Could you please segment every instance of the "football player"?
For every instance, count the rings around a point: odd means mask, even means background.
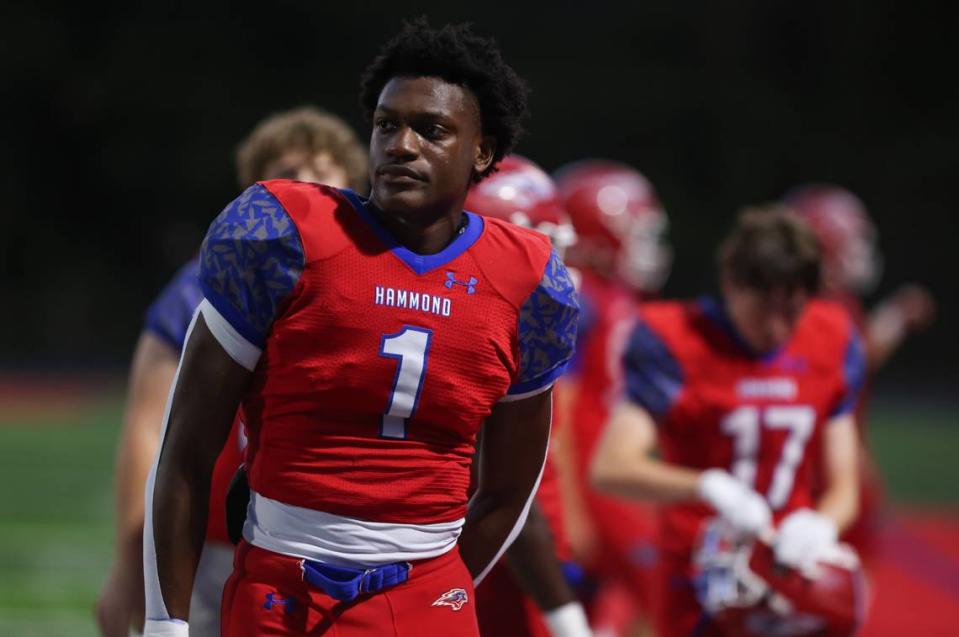
[[[600,588],[590,611],[595,628],[620,633],[648,606],[656,559],[653,543],[653,520],[648,505],[613,498],[589,488],[588,464],[612,406],[622,391],[621,357],[638,302],[655,296],[665,281],[671,267],[671,250],[666,241],[667,217],[649,180],[629,166],[606,160],[584,160],[565,167],[556,172],[557,184],[578,236],[569,253],[567,262],[582,274],[581,301],[584,309],[575,362],[563,382],[570,405],[570,426],[562,431],[564,446],[572,449],[571,471],[563,472],[570,536],[578,557],[588,565]],[[620,600],[626,600],[631,608],[624,608]]]
[[[877,232],[865,206],[856,195],[845,189],[830,184],[812,184],[794,188],[784,198],[785,204],[798,213],[815,232],[823,249],[823,273],[821,294],[842,304],[849,311],[863,336],[869,372],[877,372],[911,334],[928,326],[934,318],[935,304],[932,296],[924,287],[913,284],[904,285],[867,312],[861,299],[874,289],[881,277],[882,263],[877,244]],[[880,476],[868,451],[865,429],[867,417],[866,405],[869,392],[866,388],[856,409],[861,445],[860,505],[858,518],[844,536],[868,560],[878,547],[882,491]]]
[[[131,626],[139,633],[143,625],[142,545],[143,525],[143,487],[158,446],[164,407],[191,317],[202,296],[197,276],[198,264],[195,258],[183,267],[149,307],[131,366],[128,398],[115,469],[116,507],[116,543],[114,563],[98,598],[96,613],[101,633],[106,637],[126,637]],[[362,190],[366,183],[366,152],[350,127],[338,118],[314,108],[301,108],[273,115],[259,124],[239,147],[236,160],[240,186],[245,188],[257,180],[294,175],[297,179]],[[211,489],[210,510],[203,553],[199,564],[191,604],[193,633],[198,636],[219,635],[219,609],[223,585],[232,568],[233,547],[228,541],[223,507],[227,484],[240,463],[243,440],[239,425],[235,425],[216,465]]]
[[[793,215],[780,207],[744,211],[719,251],[720,295],[687,302],[653,302],[645,304],[630,335],[624,359],[627,400],[617,408],[593,458],[592,475],[596,486],[623,496],[662,503],[658,543],[661,558],[656,617],[660,637],[721,634],[699,604],[690,578],[692,550],[705,523],[716,515],[738,538],[749,539],[776,529],[772,547],[778,564],[808,572],[836,545],[838,533],[854,519],[857,505],[857,445],[853,411],[865,372],[865,352],[854,325],[841,305],[813,298],[819,285],[820,251],[814,233]],[[812,479],[818,457],[826,477],[823,491],[814,499]]]
[[[538,491],[525,525],[506,554],[477,589],[477,611],[481,635],[492,637],[587,637],[591,634],[585,614],[564,576],[563,563],[569,563],[571,555],[565,533],[559,480],[556,470],[556,446],[551,442]],[[562,260],[568,247],[575,243],[575,232],[562,206],[554,182],[538,165],[519,155],[510,155],[500,162],[497,172],[472,188],[465,203],[465,209],[535,230],[549,237],[556,253]],[[554,388],[554,416],[551,431],[551,441],[566,423],[558,420],[555,406],[563,389],[561,381]]]
[[[911,284],[902,287],[878,304],[872,312],[866,312],[862,300],[879,282],[882,272],[882,260],[877,247],[878,234],[865,206],[855,194],[836,185],[814,184],[795,188],[784,197],[785,204],[798,213],[815,232],[823,248],[823,270],[822,295],[845,304],[862,330],[870,372],[878,371],[911,333],[929,326],[934,317],[935,303],[930,293],[922,286]]]
[[[246,521],[223,599],[222,630],[225,635],[478,635],[473,589],[517,534],[540,476],[548,440],[552,386],[572,355],[579,309],[570,277],[543,234],[462,211],[469,186],[487,176],[515,143],[526,108],[526,85],[503,60],[496,44],[463,25],[435,29],[416,19],[386,45],[364,74],[360,100],[374,123],[370,144],[371,198],[328,187],[283,180],[258,182],[234,201],[212,222],[200,253],[200,281],[204,296],[194,317],[172,392],[159,456],[148,481],[144,545],[148,635],[188,635],[189,591],[200,550],[210,472],[240,404],[248,431],[247,465],[251,495]],[[483,426],[476,493],[467,501],[474,440]]]

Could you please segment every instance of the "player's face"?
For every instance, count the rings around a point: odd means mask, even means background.
[[[727,281],[723,285],[723,295],[728,314],[738,333],[755,352],[769,352],[784,344],[790,336],[808,300],[808,294],[802,290],[775,289],[765,292],[756,290]]]
[[[348,188],[348,177],[345,169],[334,161],[331,155],[327,152],[312,154],[306,150],[292,149],[287,151],[276,159],[268,163],[264,170],[262,179],[292,179],[307,182],[323,184],[337,188]]]
[[[424,223],[451,212],[459,213],[474,173],[484,171],[492,159],[493,147],[491,138],[483,138],[479,108],[475,98],[468,89],[433,77],[395,77],[385,85],[373,116],[373,129],[370,147],[370,173],[373,199],[376,205],[389,214],[395,214],[415,223],[418,219]]]

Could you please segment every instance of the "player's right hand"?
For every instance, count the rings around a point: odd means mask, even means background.
[[[712,507],[734,531],[744,536],[753,537],[768,529],[771,525],[772,515],[766,500],[752,489],[722,469],[709,469],[702,473],[699,480],[698,491],[700,498]]]

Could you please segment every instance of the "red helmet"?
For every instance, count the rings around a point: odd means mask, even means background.
[[[855,634],[865,615],[866,591],[865,577],[855,551],[847,545],[838,543],[807,569],[799,570],[776,563],[771,545],[766,539],[738,543],[720,521],[715,521],[706,528],[695,556],[694,566],[696,590],[701,605],[727,637],[849,637]]]
[[[785,204],[794,210],[806,221],[816,234],[822,247],[824,275],[827,285],[859,294],[866,294],[877,284],[881,274],[881,259],[877,246],[877,232],[862,201],[854,194],[840,187],[826,184],[812,184],[793,189],[784,198]]]
[[[575,162],[560,169],[555,176],[563,202],[571,217],[579,239],[576,249],[570,253],[570,263],[616,278],[637,291],[657,292],[668,276],[672,261],[671,249],[665,240],[668,220],[649,181],[637,171],[626,165],[613,161],[593,159]]]
[[[517,155],[509,155],[498,164],[498,171],[477,184],[470,190],[465,203],[466,208],[482,215],[497,218],[539,231],[549,237],[557,254],[563,258],[566,249],[576,241],[576,234],[568,215],[563,207],[554,183],[548,174],[532,161]]]

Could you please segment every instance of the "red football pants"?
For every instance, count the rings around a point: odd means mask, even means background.
[[[519,588],[505,563],[505,558],[497,563],[477,589],[477,612],[480,628],[480,632],[483,637],[550,637],[550,633],[535,602]]]
[[[302,580],[301,560],[261,549],[241,540],[235,555],[233,572],[226,584],[222,603],[221,630],[224,637],[299,636],[356,637],[423,637],[427,636],[478,637],[472,579],[455,549],[439,557],[415,562],[408,581],[379,593],[363,595],[350,602],[340,602]]]

